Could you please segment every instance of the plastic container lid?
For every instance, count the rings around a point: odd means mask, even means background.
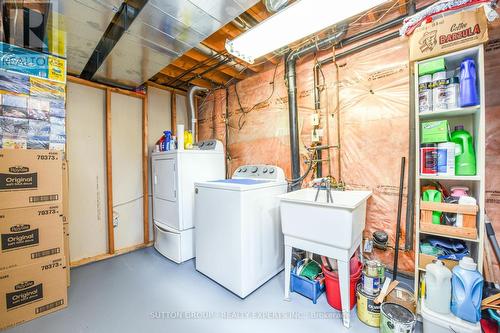
[[[459,266],[462,268],[466,270],[475,271],[477,267],[477,265],[471,257],[463,257],[459,262]]]
[[[446,80],[446,71],[439,71],[441,72],[437,72],[432,75],[432,80],[435,81],[442,80]]]
[[[419,84],[428,83],[432,82],[432,75],[428,74],[430,75],[424,75],[419,77]]]

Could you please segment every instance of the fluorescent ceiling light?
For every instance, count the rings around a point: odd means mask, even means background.
[[[255,59],[312,34],[320,31],[334,24],[347,19],[355,15],[366,11],[388,0],[299,0],[240,35],[233,40],[226,40],[226,48],[229,53],[249,63],[253,63]]]

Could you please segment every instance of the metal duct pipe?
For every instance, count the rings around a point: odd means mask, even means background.
[[[187,108],[188,124],[189,122],[191,127],[190,129],[192,133],[193,139],[193,143],[197,142],[196,137],[196,122],[197,122],[195,106],[194,99],[196,94],[202,92],[207,92],[210,90],[207,88],[196,86],[190,86],[187,92]]]
[[[289,119],[289,132],[290,140],[291,162],[292,179],[300,179],[300,155],[299,146],[298,123],[297,93],[296,80],[296,57],[292,54],[290,54],[286,63],[286,76],[288,91]],[[299,182],[292,185],[292,190],[300,189],[300,184]]]

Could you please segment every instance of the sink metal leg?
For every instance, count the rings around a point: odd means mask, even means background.
[[[284,248],[285,260],[285,269],[284,267],[285,273],[285,281],[284,298],[286,301],[290,301],[290,286],[291,270],[292,250],[292,246],[287,245],[286,244]]]
[[[342,261],[338,260],[338,264],[339,282],[341,301],[342,313],[343,324],[346,328],[350,328],[350,265],[348,261]]]

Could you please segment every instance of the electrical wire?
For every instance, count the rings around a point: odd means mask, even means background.
[[[275,82],[277,70],[279,63],[275,65],[272,82],[268,83],[272,85],[272,89],[270,94],[267,98],[260,102],[253,105],[250,109],[246,110],[243,107],[241,103],[240,97],[238,93],[237,87],[237,83],[234,85],[236,98],[237,99],[238,107],[239,105],[240,116],[238,120],[238,130],[242,129],[246,122],[244,119],[248,113],[249,113],[255,109],[255,107],[261,104],[266,103],[273,97],[275,90]]]

